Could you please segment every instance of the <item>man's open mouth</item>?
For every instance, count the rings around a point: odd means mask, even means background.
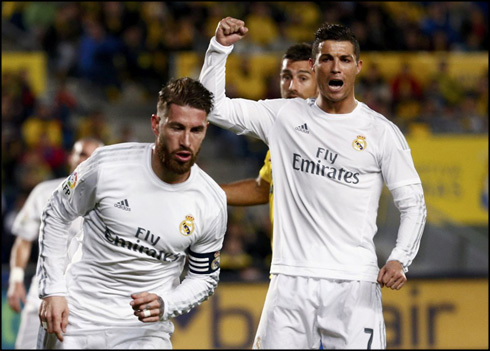
[[[343,81],[341,80],[335,79],[333,79],[329,81],[329,86],[332,87],[342,87],[343,85]]]

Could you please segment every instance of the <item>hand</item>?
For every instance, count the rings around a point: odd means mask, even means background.
[[[141,293],[131,294],[132,299],[133,299],[130,303],[134,311],[134,315],[138,317],[138,319],[144,323],[153,322],[157,322],[162,318],[164,311],[164,303],[161,297],[153,293],[143,292]]]
[[[393,290],[397,290],[401,289],[407,280],[404,271],[402,264],[398,261],[389,261],[382,267],[378,275],[377,281],[382,287],[387,286]]]
[[[221,45],[228,46],[232,45],[242,39],[248,31],[248,27],[245,27],[245,22],[241,20],[230,17],[226,17],[219,22],[215,35],[216,39]]]
[[[43,298],[39,312],[39,316],[42,326],[46,329],[48,333],[55,333],[59,341],[63,342],[63,337],[62,333],[66,333],[66,328],[68,324],[68,319],[69,311],[66,299],[64,296],[51,296],[49,297]]]
[[[8,287],[7,296],[9,305],[14,311],[18,313],[21,311],[21,307],[20,302],[24,303],[25,305],[26,299],[26,293],[25,286],[23,282],[11,282]]]

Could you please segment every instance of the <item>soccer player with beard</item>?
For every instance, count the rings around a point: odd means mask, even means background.
[[[415,169],[407,141],[396,125],[354,97],[355,80],[362,67],[359,44],[350,29],[342,25],[325,23],[315,33],[310,67],[315,73],[319,93],[317,99],[275,99],[256,101],[229,98],[225,96],[226,60],[236,42],[245,36],[248,30],[243,20],[227,17],[221,20],[206,52],[200,80],[216,97],[215,108],[208,117],[211,122],[235,132],[260,138],[269,146],[272,157],[274,200],[273,254],[271,265],[271,279],[253,347],[268,349],[318,349],[321,344],[324,349],[381,349],[386,347],[386,333],[382,310],[381,287],[400,290],[407,281],[405,274],[418,251],[426,219],[426,207],[420,178]],[[395,246],[385,264],[379,268],[373,239],[377,231],[376,220],[380,196],[384,185],[388,188],[400,213],[400,223]]]
[[[195,162],[207,130],[207,115],[213,107],[213,95],[197,81],[188,77],[170,81],[159,93],[156,114],[151,116],[151,126],[156,138],[154,143],[123,143],[100,148],[85,162],[80,165],[55,191],[43,213],[40,235],[40,253],[38,271],[40,296],[43,300],[39,314],[41,322],[38,348],[73,349],[111,348],[172,349],[170,337],[174,330],[171,318],[188,312],[212,295],[219,281],[219,256],[226,228],[227,214],[225,193]],[[66,226],[78,216],[83,216],[84,220],[79,249],[64,275],[61,268],[64,257],[59,254],[66,243]],[[189,260],[189,269],[183,281],[179,280],[187,256]]]

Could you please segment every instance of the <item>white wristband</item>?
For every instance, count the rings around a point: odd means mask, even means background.
[[[10,272],[9,282],[14,283],[20,282],[24,282],[24,269],[23,269],[20,267],[13,267]]]

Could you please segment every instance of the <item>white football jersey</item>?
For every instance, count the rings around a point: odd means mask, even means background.
[[[12,234],[28,241],[34,241],[38,238],[41,221],[41,216],[50,196],[58,186],[66,178],[58,178],[41,182],[33,188],[26,201],[14,220],[11,230]],[[68,230],[67,248],[65,251],[66,256],[65,261],[65,267],[76,248],[76,241],[72,241],[76,234],[81,230],[82,218],[78,217],[73,221]],[[33,303],[38,307],[41,302],[38,296],[38,283],[37,276],[33,275],[29,288],[28,297],[29,303]]]
[[[414,166],[409,147],[399,128],[383,116],[358,101],[355,109],[349,114],[328,114],[317,106],[314,99],[304,100],[300,98],[253,101],[242,99],[230,99],[225,97],[225,72],[226,58],[233,48],[220,45],[213,36],[205,58],[200,80],[216,97],[215,108],[209,116],[211,122],[240,134],[246,134],[260,138],[269,146],[272,157],[272,171],[274,186],[274,213],[272,273],[338,279],[376,281],[379,269],[373,239],[377,230],[376,219],[380,195],[384,184],[390,189],[421,182]],[[418,230],[408,234],[410,238],[397,241],[399,256],[390,258],[399,259],[406,267],[416,254],[422,231]]]
[[[57,187],[66,178],[58,178],[44,181],[35,186],[29,195],[26,201],[14,220],[11,230],[12,234],[28,241],[32,241],[36,240],[39,234],[39,229],[41,222],[41,216],[49,198]],[[73,236],[79,230],[81,223],[81,218],[73,222],[73,225],[70,229]]]
[[[214,181],[195,164],[192,168],[188,180],[177,184],[168,184],[159,179],[150,166],[153,144],[139,143],[123,143],[99,148],[84,162],[56,189],[43,215],[43,222],[40,237],[40,258],[38,268],[40,296],[63,295],[67,297],[70,314],[67,332],[76,329],[90,330],[99,326],[122,327],[141,327],[172,332],[172,327],[170,322],[142,324],[134,315],[130,304],[131,294],[145,291],[156,293],[162,297],[165,303],[164,320],[186,312],[209,297],[213,292],[219,277],[219,254],[226,228],[227,213],[225,192]],[[84,216],[83,234],[79,251],[68,268],[65,277],[59,268],[60,250],[66,238],[63,228],[77,216]],[[189,271],[181,285],[180,278],[187,254],[190,258]]]

